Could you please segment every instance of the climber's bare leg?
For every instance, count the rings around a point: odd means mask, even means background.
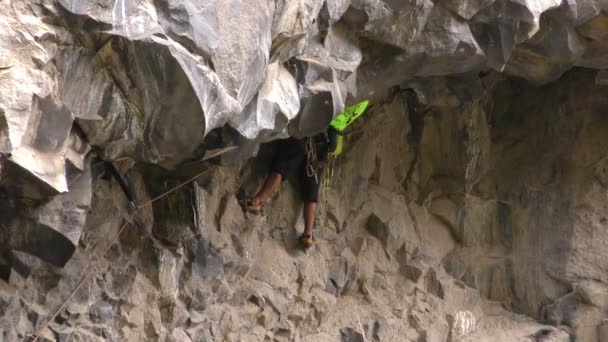
[[[304,217],[305,229],[303,234],[299,237],[299,241],[304,250],[308,253],[314,245],[313,228],[314,224],[317,205],[316,201],[305,201],[304,206]]]
[[[304,235],[311,236],[313,235],[313,229],[315,218],[317,207],[317,202],[309,201],[304,203],[304,220],[305,226]]]
[[[278,188],[281,184],[282,178],[281,174],[276,172],[271,172],[265,181],[262,187],[256,196],[251,199],[252,204],[256,205],[264,203]]]

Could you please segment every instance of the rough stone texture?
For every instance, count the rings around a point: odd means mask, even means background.
[[[42,335],[45,340],[275,341],[521,341],[605,341],[608,298],[604,231],[608,180],[607,130],[608,8],[606,1],[414,0],[277,0],[251,1],[137,0],[0,0],[0,279],[0,337],[13,342],[32,334],[61,304],[133,209],[116,179],[104,177],[103,165],[113,162],[135,203],[144,203],[210,166],[205,157],[222,152],[219,169],[140,211],[118,243],[109,249],[99,270]],[[316,250],[309,258],[298,252],[293,241],[303,226],[297,186],[285,185],[269,205],[266,217],[249,217],[240,210],[237,199],[255,192],[266,172],[273,145],[263,146],[257,160],[247,159],[257,154],[260,143],[289,135],[304,136],[321,130],[350,102],[371,97],[374,107],[348,131],[344,156],[336,161],[331,187],[323,190]]]
[[[538,88],[493,73],[479,80],[479,93],[469,94],[447,86],[455,80],[435,80],[412,90],[397,91],[388,101],[377,105],[347,134],[345,154],[335,162],[331,188],[323,189],[316,250],[308,257],[297,249],[294,239],[303,228],[297,187],[287,182],[268,204],[268,216],[249,216],[239,208],[236,195],[253,192],[264,179],[273,144],[264,146],[258,159],[249,161],[244,167],[223,166],[143,211],[107,254],[98,273],[76,296],[44,335],[50,340],[61,338],[101,340],[240,341],[276,340],[325,341],[515,341],[524,340],[569,341],[571,337],[590,342],[602,336],[608,292],[602,274],[601,248],[578,249],[599,240],[590,234],[601,217],[593,218],[607,177],[603,166],[606,153],[598,140],[607,131],[601,111],[605,104],[592,72],[579,70],[568,74],[557,84]],[[21,324],[1,326],[4,339],[17,340],[34,331],[77,283],[85,267],[103,250],[128,213],[128,202],[115,180],[106,181],[96,172],[92,174],[93,194],[91,209],[78,247],[63,268],[26,259],[27,254],[13,254],[27,267],[11,273],[2,295],[4,316]],[[172,172],[124,161],[115,163],[140,203],[154,197],[212,164],[196,163]],[[544,184],[547,199],[530,199],[534,184]],[[536,141],[545,139],[553,142],[550,149]],[[561,103],[553,100],[560,90],[564,93]],[[569,227],[570,235],[555,234]],[[573,215],[572,225],[561,217]],[[560,163],[552,168],[537,163]],[[568,200],[572,204],[560,207],[559,202]],[[529,149],[539,149],[532,158]],[[553,128],[539,131],[538,125]],[[17,292],[23,300],[13,300]]]

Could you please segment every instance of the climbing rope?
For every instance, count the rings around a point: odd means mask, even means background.
[[[328,226],[328,218],[326,204],[328,200],[328,192],[332,186],[332,182],[334,171],[334,160],[333,159],[326,161],[326,166],[323,175],[322,193],[323,193],[322,199],[322,204],[325,209],[323,213],[324,217],[323,220],[325,228]]]
[[[111,247],[117,240],[118,238],[135,217],[139,210],[148,206],[176,191],[184,186],[189,184],[205,174],[218,168],[217,165],[201,172],[184,182],[148,201],[136,207],[130,215],[126,218],[125,222],[116,233],[104,250],[88,268],[83,277],[58,309],[54,313],[42,326],[35,334],[32,342],[36,342],[45,329],[49,326],[51,322],[55,320],[58,315],[64,310],[68,303],[81,288],[95,273],[95,271]]]
[[[481,149],[479,143],[480,137],[479,128],[477,123],[481,120],[476,117],[474,113],[468,115],[466,129],[468,138],[466,142],[466,153],[468,161],[467,161],[465,173],[465,190],[467,194],[470,193],[478,178],[478,173],[479,161],[481,153]]]
[[[323,187],[324,197],[326,197],[327,191],[328,190],[332,187],[332,181],[334,173],[334,159],[333,159],[326,161],[326,165],[323,177]]]

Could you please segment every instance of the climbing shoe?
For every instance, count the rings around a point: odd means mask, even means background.
[[[251,200],[241,201],[241,205],[244,211],[257,215],[262,214],[263,207],[263,203],[254,204]]]
[[[306,251],[310,250],[314,245],[315,241],[313,235],[303,233],[298,239],[298,241],[302,248]]]

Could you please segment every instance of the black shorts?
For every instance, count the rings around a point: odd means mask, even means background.
[[[321,178],[321,172],[318,172],[317,181],[314,176],[310,177],[306,175],[306,156],[305,141],[293,138],[289,138],[277,141],[275,156],[271,166],[271,172],[275,172],[280,174],[283,180],[294,176],[299,178],[301,187],[301,193],[302,197],[305,202],[318,202],[318,197]]]

